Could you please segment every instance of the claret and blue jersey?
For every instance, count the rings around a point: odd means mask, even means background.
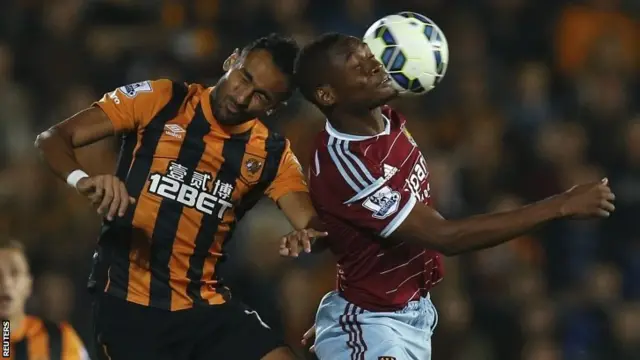
[[[406,120],[398,113],[388,107],[383,107],[383,113],[386,123],[385,131],[375,136],[357,136],[341,133],[327,123],[326,129],[318,135],[310,164],[309,184],[311,196],[316,208],[328,227],[330,248],[338,257],[338,289],[347,300],[367,310],[384,311],[401,309],[410,301],[427,295],[430,288],[441,280],[443,270],[439,253],[396,239],[390,238],[418,202],[426,204],[430,203],[429,173],[425,159],[406,127]]]

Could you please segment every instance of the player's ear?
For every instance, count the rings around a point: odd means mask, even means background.
[[[240,57],[240,51],[237,47],[231,55],[227,58],[223,64],[223,69],[225,72],[230,70],[237,62]]]
[[[317,88],[314,93],[314,96],[317,103],[325,107],[328,107],[334,105],[336,101],[336,97],[335,93],[331,87],[326,85]]]

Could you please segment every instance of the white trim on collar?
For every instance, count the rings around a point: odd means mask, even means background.
[[[366,136],[348,134],[340,132],[333,127],[327,119],[325,129],[329,135],[336,138],[341,140],[354,141],[362,141],[380,136],[386,135],[390,135],[390,121],[387,117],[383,115],[385,122],[385,128],[382,133],[376,134],[378,135]]]

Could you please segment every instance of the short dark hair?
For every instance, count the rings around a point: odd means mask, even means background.
[[[333,49],[339,44],[349,37],[343,34],[332,32],[323,34],[310,43],[303,47],[298,56],[295,68],[295,79],[300,91],[305,98],[315,104],[314,91],[317,87],[322,85],[326,75],[326,65],[330,63]]]
[[[274,64],[289,78],[293,79],[295,62],[299,52],[300,48],[294,39],[277,33],[273,33],[257,39],[245,46],[242,50],[242,55],[255,50],[264,50],[270,53],[273,59]]]

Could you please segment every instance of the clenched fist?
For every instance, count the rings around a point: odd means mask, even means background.
[[[563,216],[578,218],[603,217],[608,217],[615,209],[613,203],[615,197],[608,184],[608,178],[601,181],[575,186],[563,194],[563,203],[561,208],[561,212]]]
[[[135,199],[128,194],[125,184],[114,175],[97,175],[99,176],[86,177],[79,180],[76,185],[77,190],[83,195],[87,197],[97,209],[98,214],[105,216],[111,222],[116,214],[121,217],[124,215],[128,206],[135,203]]]

